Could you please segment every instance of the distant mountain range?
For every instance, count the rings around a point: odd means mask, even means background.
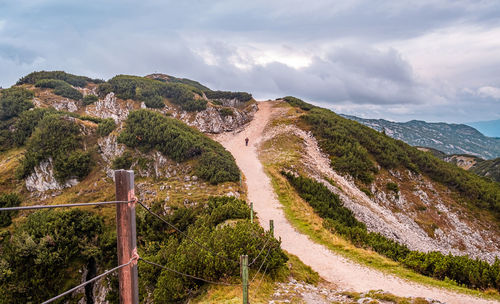
[[[466,124],[475,128],[485,135],[487,136],[494,137],[499,137],[500,139],[500,118],[499,120],[483,121],[466,123]]]
[[[491,159],[500,157],[500,138],[487,137],[473,127],[462,124],[432,123],[414,120],[402,123],[389,121],[382,119],[365,119],[353,116],[342,115],[349,119],[354,120],[381,132],[385,132],[389,136],[401,140],[411,145],[434,148],[447,154],[468,154],[480,157],[484,159]]]

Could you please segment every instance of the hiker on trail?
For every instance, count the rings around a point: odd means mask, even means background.
[[[246,146],[248,146],[249,138],[247,138],[249,137],[245,138],[245,142]]]

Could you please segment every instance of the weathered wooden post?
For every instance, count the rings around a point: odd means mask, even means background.
[[[249,256],[245,255],[240,256],[241,273],[242,279],[243,299],[243,304],[248,304],[248,274],[249,276],[248,269],[248,257]]]
[[[116,203],[117,238],[118,264],[120,265],[128,263],[134,256],[137,252],[136,237],[135,203]],[[137,260],[129,265],[120,269],[118,273],[119,285],[119,296],[121,304],[139,304],[138,289],[138,277]],[[134,172],[130,170],[115,170],[116,200],[121,201],[132,201],[135,199],[134,188]]]
[[[274,237],[274,222],[272,219],[269,221],[269,225],[270,229],[269,228],[272,237],[273,235]]]

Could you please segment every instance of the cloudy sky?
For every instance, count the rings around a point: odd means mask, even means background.
[[[34,70],[64,70],[71,73],[106,79],[118,74],[144,75],[159,72],[197,80],[214,89],[247,91],[261,99],[292,95],[339,112],[370,118],[383,118],[399,121],[414,119],[433,121],[464,122],[500,119],[500,1],[420,0],[315,1],[295,0],[254,0],[248,1],[226,0],[143,1],[0,0],[0,86],[10,87],[22,76]]]

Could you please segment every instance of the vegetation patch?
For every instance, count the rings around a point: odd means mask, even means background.
[[[90,153],[82,151],[82,139],[79,126],[73,121],[64,116],[56,114],[45,115],[38,124],[26,145],[26,152],[24,157],[18,170],[18,178],[24,178],[29,175],[39,163],[52,157],[55,176],[59,181],[64,181],[69,178],[74,177],[81,179],[89,173],[91,168],[91,162]]]
[[[230,181],[234,182],[239,180],[240,176],[239,170],[232,155],[227,151],[218,143],[210,139],[200,132],[175,119],[164,116],[158,113],[146,110],[139,110],[130,113],[127,119],[125,128],[118,137],[118,142],[122,143],[132,148],[137,148],[143,152],[148,152],[152,150],[157,150],[172,159],[178,162],[185,161],[196,158],[197,162],[194,168],[196,175],[214,184]]]
[[[16,207],[20,205],[21,201],[20,197],[17,194],[13,193],[0,193],[0,208],[12,207]],[[9,226],[12,222],[12,217],[17,214],[17,211],[4,211],[0,212],[0,228]]]
[[[324,218],[324,227],[341,235],[349,240],[358,247],[368,248],[386,256],[392,260],[400,262],[407,267],[421,274],[442,280],[447,279],[468,287],[484,289],[491,288],[500,289],[498,278],[500,278],[500,260],[496,259],[495,263],[491,265],[478,259],[473,260],[466,256],[459,256],[445,255],[439,252],[432,252],[426,253],[414,251],[410,251],[407,247],[385,237],[378,233],[368,232],[364,224],[356,220],[351,211],[343,206],[338,196],[329,191],[325,186],[311,179],[299,176],[297,177],[289,173],[283,172],[284,175],[302,198],[310,204],[320,217]]]
[[[98,101],[98,97],[96,95],[92,94],[88,94],[83,97],[83,104],[85,105],[89,105],[94,103]]]
[[[39,211],[28,216],[25,222],[18,227],[0,243],[1,254],[0,259],[0,303],[40,303],[66,290],[80,282],[81,276],[77,270],[97,262],[104,266],[110,266],[116,263],[114,256],[116,256],[116,236],[105,232],[103,218],[97,215],[76,209],[66,211]]]
[[[98,91],[102,94],[111,92],[115,92],[119,98],[126,99],[132,99],[144,102],[148,108],[163,108],[165,105],[162,98],[169,98],[175,104],[179,105],[183,110],[190,111],[200,111],[206,109],[206,101],[202,99],[196,99],[194,93],[198,89],[182,83],[168,83],[153,79],[143,77],[123,75],[118,75],[109,80],[107,84],[101,84]]]
[[[20,113],[33,107],[33,103],[30,101],[33,99],[34,95],[32,91],[23,88],[13,87],[14,88],[5,89],[0,91],[0,120],[5,121],[11,118],[18,116]]]
[[[361,182],[368,184],[374,180],[374,175],[378,171],[372,158],[383,168],[390,169],[400,167],[404,167],[414,172],[422,173],[458,192],[464,200],[469,201],[479,208],[486,208],[500,218],[500,184],[482,178],[439,159],[430,154],[419,150],[401,141],[393,139],[368,127],[340,116],[328,110],[310,105],[311,109],[301,116],[301,120],[309,127],[317,139],[322,150],[330,156],[332,167],[340,172],[349,174]],[[292,100],[291,104],[302,105],[303,101]]]
[[[109,135],[112,131],[116,129],[117,126],[115,122],[112,118],[107,118],[109,119],[104,119],[100,122],[98,123],[97,134],[102,137]]]
[[[34,72],[27,75],[21,78],[15,85],[30,84],[35,84],[41,80],[60,80],[70,84],[71,85],[79,87],[85,87],[89,82],[95,83],[99,83],[104,82],[101,80],[88,78],[90,77],[79,76],[67,73],[63,71],[37,71],[39,72]]]
[[[253,98],[251,94],[244,92],[240,92],[220,91],[206,91],[204,92],[207,98],[212,99],[218,100],[223,99],[231,100],[234,99],[238,100],[240,102],[245,102],[249,101]]]
[[[146,246],[145,252],[140,254],[146,259],[166,266],[177,271],[212,281],[239,282],[240,271],[239,262],[240,255],[247,254],[250,262],[256,260],[249,268],[256,271],[262,264],[267,268],[270,275],[275,276],[284,265],[287,260],[285,253],[280,249],[280,243],[258,225],[249,221],[250,209],[245,202],[234,198],[224,197],[216,197],[209,199],[206,207],[188,208],[177,209],[170,215],[165,218],[185,233],[178,233],[162,222],[142,211],[138,212],[137,221],[139,240],[139,248]],[[141,294],[152,294],[154,303],[170,303],[184,300],[194,291],[200,288],[205,283],[181,275],[146,264],[142,264],[140,273]],[[259,256],[260,251],[267,242],[266,253]],[[161,204],[151,206],[153,210],[161,210]]]

